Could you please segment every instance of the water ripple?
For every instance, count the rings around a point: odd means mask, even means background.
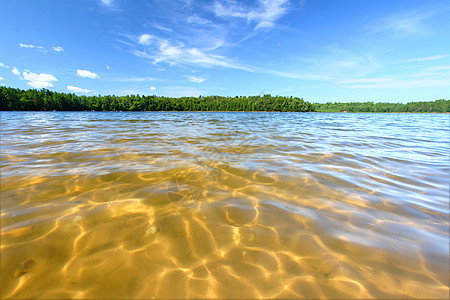
[[[1,276],[1,298],[369,298],[447,298],[449,290],[449,219],[449,115],[430,114],[207,113],[81,112],[1,112]]]

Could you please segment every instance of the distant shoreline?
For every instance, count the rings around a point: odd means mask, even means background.
[[[184,97],[174,98],[154,95],[150,96],[131,95],[123,96],[83,96],[56,92],[45,89],[33,89],[23,90],[4,86],[0,86],[0,111],[137,111],[145,111],[228,112],[320,112],[343,113],[450,113],[450,100],[440,99],[441,100],[401,103],[379,102],[341,102],[313,103],[306,101],[302,98],[290,96],[273,96],[269,94],[254,96],[238,96],[234,97],[212,96]]]

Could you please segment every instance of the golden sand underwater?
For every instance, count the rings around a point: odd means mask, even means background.
[[[448,117],[415,115],[312,114],[212,113],[1,113],[1,298],[84,298],[89,299],[112,298],[143,299],[160,298],[310,298],[445,299],[449,296],[448,143]]]

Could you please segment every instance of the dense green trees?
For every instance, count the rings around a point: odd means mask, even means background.
[[[317,104],[319,103],[313,104],[313,111],[320,112],[340,112],[344,111],[351,112],[450,112],[450,100],[435,100],[437,101],[419,102],[410,102],[406,104],[396,103],[385,103],[363,102],[339,103],[330,103],[332,102]]]
[[[45,89],[37,90],[33,89],[23,90],[0,86],[0,110],[33,111],[57,110],[74,111],[92,110],[97,111],[260,111],[301,112],[339,112],[343,111],[354,112],[450,112],[450,100],[439,100],[432,102],[411,102],[406,104],[394,103],[381,103],[365,102],[312,104],[303,100],[302,98],[265,95],[261,96],[246,96],[227,97],[217,96],[169,98],[170,97],[133,95],[123,96],[78,96],[74,94],[68,94],[55,92]]]

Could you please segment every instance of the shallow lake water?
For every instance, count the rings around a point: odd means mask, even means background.
[[[427,298],[449,298],[449,114],[230,113],[206,112],[1,112],[1,253],[0,298],[128,298],[333,298]]]

